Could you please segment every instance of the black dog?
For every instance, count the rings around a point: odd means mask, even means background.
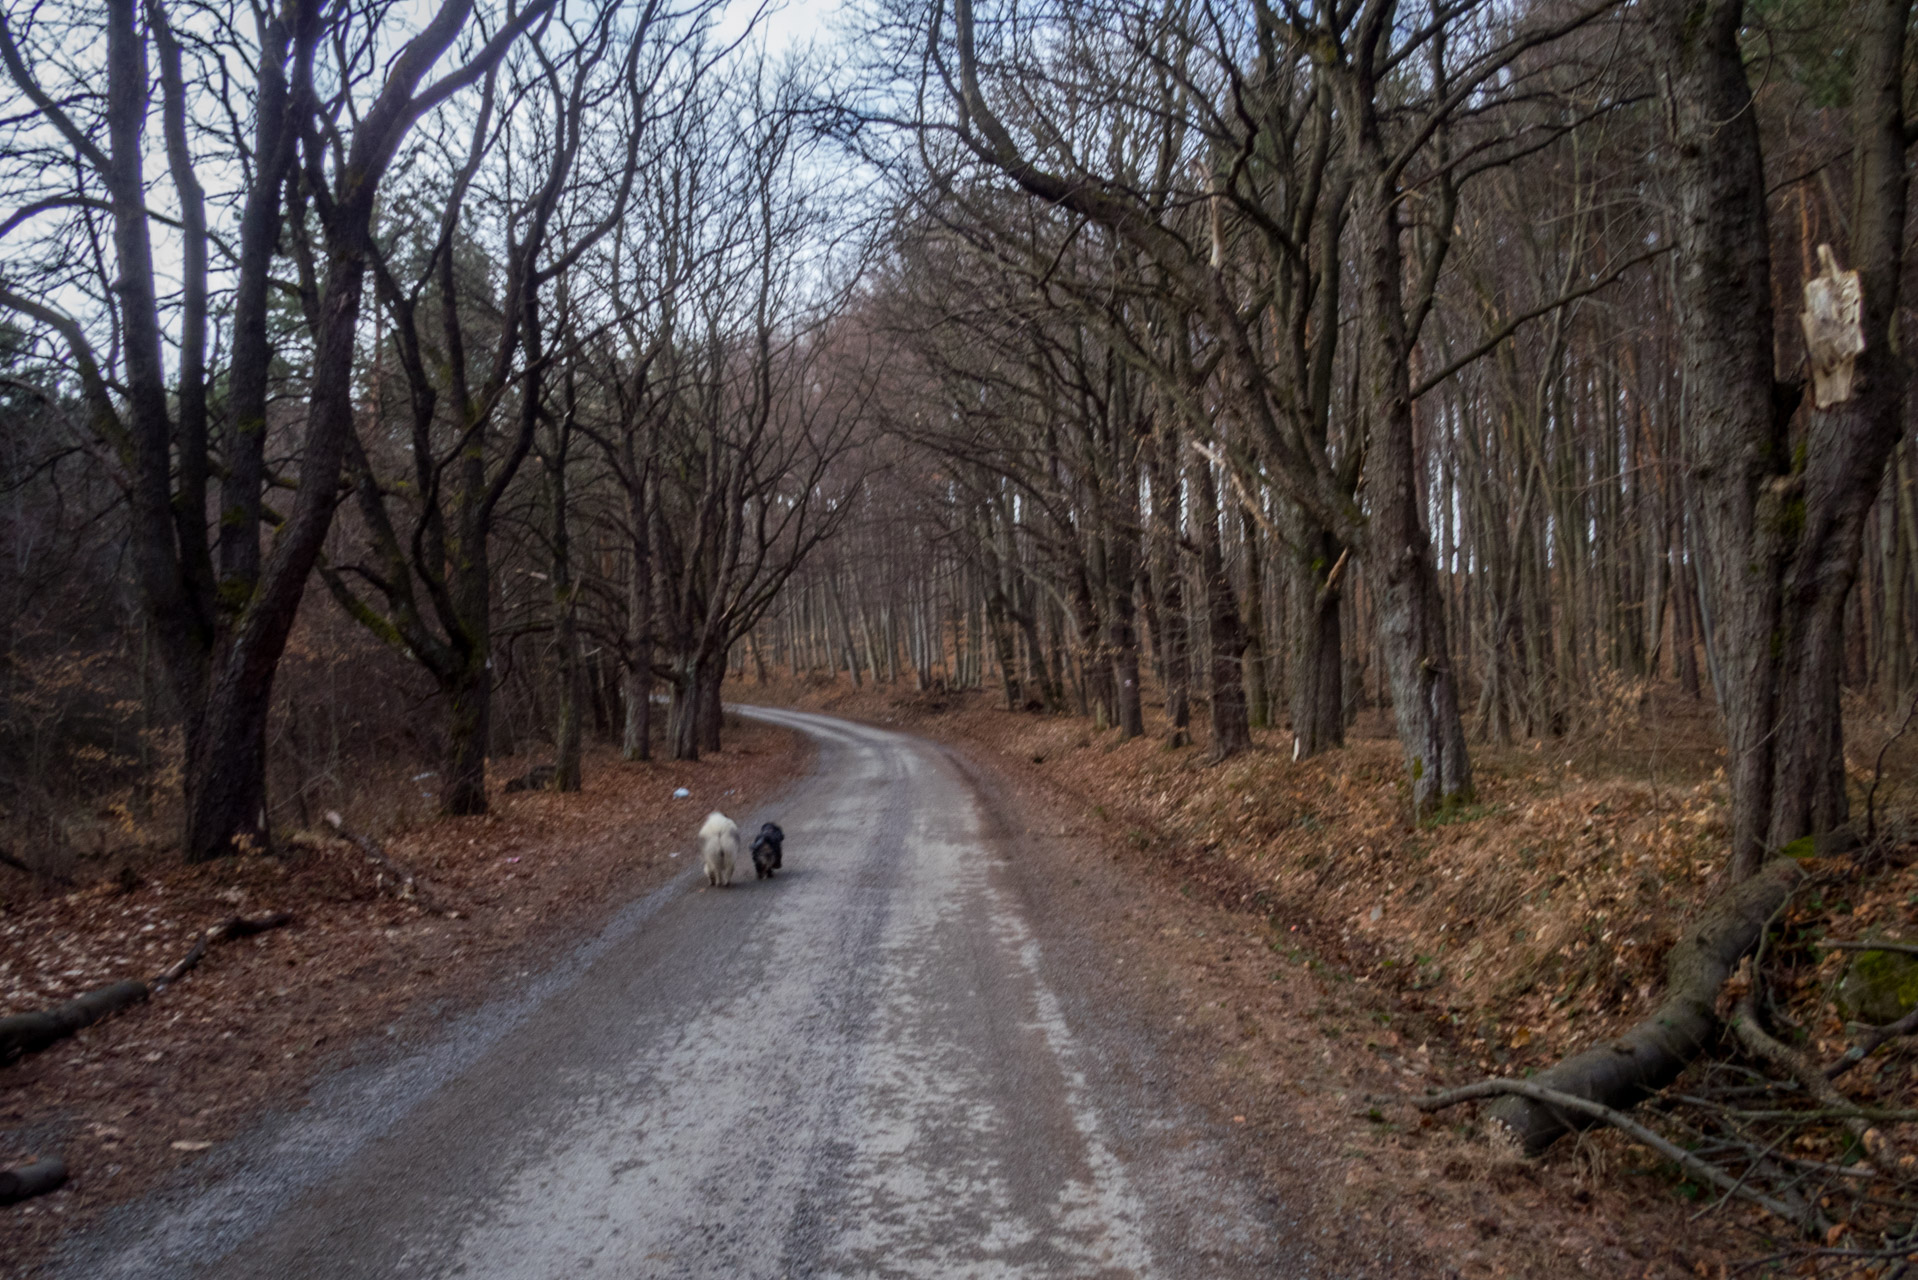
[[[768,822],[763,825],[753,843],[750,851],[758,879],[770,878],[782,865],[783,832],[778,825]]]

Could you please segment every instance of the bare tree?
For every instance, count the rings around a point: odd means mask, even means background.
[[[1774,366],[1773,280],[1763,147],[1739,40],[1744,8],[1740,0],[1667,0],[1648,10],[1650,48],[1670,123],[1679,341],[1686,408],[1680,427],[1698,501],[1719,700],[1730,754],[1734,876],[1753,874],[1769,851],[1837,828],[1847,817],[1839,694],[1844,607],[1858,573],[1864,523],[1902,428],[1904,369],[1890,338],[1904,259],[1909,132],[1903,98],[1904,43],[1911,7],[1902,0],[1869,4],[1851,112],[1852,165],[1856,178],[1849,250],[1863,297],[1854,337],[1863,341],[1850,387],[1802,408],[1804,381],[1780,377]]]
[[[653,2],[627,10],[616,4],[598,8],[584,22],[549,24],[499,73],[488,76],[478,106],[465,122],[466,152],[452,155],[438,138],[422,144],[407,195],[426,209],[443,190],[431,240],[422,244],[417,223],[403,216],[388,230],[392,242],[376,256],[376,277],[390,327],[392,358],[407,389],[403,419],[372,442],[356,440],[351,470],[371,559],[323,567],[328,587],[349,612],[433,674],[448,714],[447,755],[440,807],[452,815],[486,812],[484,759],[489,748],[492,686],[493,532],[502,503],[536,440],[551,362],[546,302],[568,270],[622,222],[640,167],[652,92],[688,38]],[[504,287],[497,301],[490,296],[490,253],[503,260]],[[468,354],[476,331],[492,340],[481,361]],[[377,593],[377,606],[348,577]]]
[[[68,92],[86,73],[57,47],[71,32],[40,23],[36,14],[0,16],[0,58],[31,109],[13,128],[53,132],[71,151],[79,178],[42,202],[71,208],[89,231],[101,209],[111,224],[111,249],[88,263],[101,316],[68,316],[58,290],[15,278],[0,293],[0,304],[60,335],[85,396],[95,433],[119,466],[131,502],[136,577],[186,724],[186,853],[199,859],[264,842],[264,742],[273,676],[330,524],[352,425],[353,363],[376,196],[408,131],[422,116],[480,80],[551,3],[543,0],[487,24],[493,33],[437,79],[429,74],[454,47],[474,14],[469,0],[449,0],[409,36],[383,10],[329,9],[298,0],[259,16],[259,38],[250,58],[252,138],[208,136],[243,183],[227,368],[217,380],[205,366],[211,319],[205,271],[212,236],[186,125],[199,104],[183,70],[181,47],[165,4],[111,0],[100,17],[105,49],[105,98]],[[292,506],[283,517],[267,507],[268,488],[287,482],[266,467],[272,353],[263,323],[290,193],[298,219],[311,218],[318,240],[301,283],[310,341]],[[180,204],[185,289],[177,319],[184,387],[175,404],[164,355],[168,326],[154,247],[144,129],[156,90],[149,67],[157,59],[169,168]],[[217,381],[228,387],[217,520],[210,520],[208,485],[215,472],[209,389]]]

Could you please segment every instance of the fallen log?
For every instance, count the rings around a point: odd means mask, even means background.
[[[0,1206],[6,1206],[56,1190],[67,1181],[68,1172],[64,1161],[56,1157],[35,1160],[10,1169],[0,1170]]]
[[[429,894],[413,872],[391,858],[373,838],[352,832],[345,827],[342,816],[337,811],[329,811],[324,815],[326,820],[340,838],[355,846],[368,861],[399,885],[398,897],[415,901],[421,908],[436,914],[445,915],[452,914]]]
[[[121,1010],[147,999],[151,993],[148,983],[138,980],[122,980],[99,988],[46,1010],[0,1018],[0,1064],[8,1064],[26,1055],[40,1051]]]
[[[186,958],[151,980],[126,979],[102,986],[47,1010],[0,1018],[0,1065],[7,1065],[29,1054],[38,1052],[111,1015],[140,1002],[186,974],[202,960],[211,945],[285,925],[293,918],[286,912],[277,912],[254,918],[232,917],[199,934]]]
[[[1769,923],[1805,875],[1793,859],[1779,857],[1718,897],[1673,947],[1667,961],[1667,994],[1653,1014],[1619,1037],[1567,1059],[1533,1078],[1530,1083],[1549,1094],[1579,1098],[1616,1111],[1626,1110],[1675,1079],[1717,1031],[1716,997],[1740,959],[1758,943]],[[1592,1124],[1594,1115],[1542,1100],[1542,1094],[1511,1091],[1488,1109],[1488,1117],[1511,1136],[1528,1155],[1539,1155],[1561,1136]]]

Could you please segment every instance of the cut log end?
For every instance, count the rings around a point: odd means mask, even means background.
[[[10,1205],[56,1190],[67,1181],[68,1171],[64,1161],[56,1157],[36,1160],[7,1170],[0,1170],[0,1206]]]

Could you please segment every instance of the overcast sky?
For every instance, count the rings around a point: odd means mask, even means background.
[[[733,0],[719,26],[719,35],[729,40],[737,36],[762,2],[776,9],[761,20],[761,25],[767,35],[769,49],[776,53],[790,46],[825,37],[832,18],[842,6],[843,0]]]

